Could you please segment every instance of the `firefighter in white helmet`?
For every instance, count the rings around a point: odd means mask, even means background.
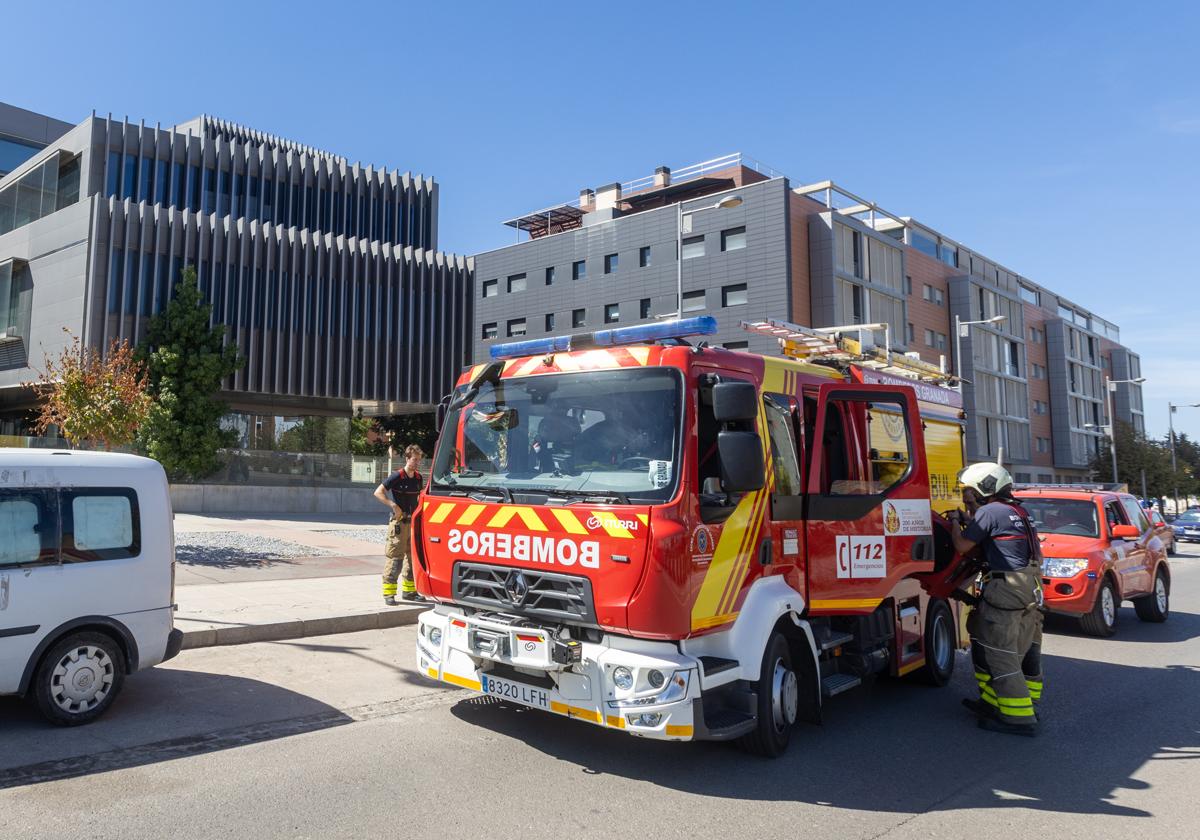
[[[964,702],[978,714],[980,728],[1022,735],[1036,735],[1037,723],[1034,702],[1040,699],[1043,681],[1040,658],[1042,626],[1041,556],[1035,527],[1028,513],[1012,495],[1012,476],[1000,464],[984,462],[970,465],[959,473],[964,503],[970,518],[952,516],[951,533],[956,551],[965,555],[978,547],[985,565],[983,590],[978,604],[969,616],[968,623],[980,700]]]

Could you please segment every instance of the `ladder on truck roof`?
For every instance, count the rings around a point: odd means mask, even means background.
[[[951,388],[959,382],[956,377],[937,366],[907,355],[891,352],[890,343],[883,350],[865,345],[861,340],[847,337],[842,333],[872,331],[875,325],[858,325],[828,328],[809,328],[776,319],[766,319],[755,321],[742,321],[741,326],[746,331],[778,339],[782,352],[792,358],[842,368],[851,365]],[[887,327],[879,327],[887,333]]]

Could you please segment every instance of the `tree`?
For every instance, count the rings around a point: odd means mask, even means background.
[[[376,418],[375,425],[377,434],[384,438],[383,452],[386,452],[386,442],[390,440],[400,453],[405,446],[414,443],[420,446],[427,456],[431,456],[437,439],[436,416],[433,412],[421,414],[399,415]]]
[[[190,480],[213,474],[221,465],[217,450],[234,445],[235,433],[221,428],[220,421],[227,411],[226,406],[215,398],[223,380],[241,368],[244,362],[236,347],[224,343],[224,326],[209,326],[211,309],[198,287],[195,270],[190,266],[184,269],[174,297],[162,312],[150,320],[145,341],[139,350],[147,365],[152,406],[140,436],[140,443],[147,454],[160,462],[172,480]]]
[[[148,414],[150,399],[147,393],[147,371],[127,342],[113,340],[106,355],[83,345],[77,336],[72,336],[71,346],[62,351],[57,360],[48,360],[46,369],[32,385],[46,397],[33,424],[36,434],[44,434],[54,425],[74,446],[86,442],[98,442],[108,449],[127,446],[133,441]]]
[[[1170,454],[1161,443],[1147,439],[1129,424],[1118,420],[1116,426],[1117,461],[1119,480],[1127,484],[1132,493],[1142,494],[1142,473],[1145,472],[1147,492],[1153,498],[1171,494]],[[1089,466],[1099,481],[1113,481],[1110,443],[1107,439]]]

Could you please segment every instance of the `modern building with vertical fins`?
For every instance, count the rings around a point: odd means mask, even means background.
[[[166,128],[93,116],[49,141],[0,180],[0,433],[19,431],[35,400],[26,384],[70,341],[66,329],[94,348],[107,348],[113,340],[141,341],[150,318],[167,304],[184,266],[194,267],[217,322],[248,361],[223,387],[231,411],[254,416],[368,413],[401,413],[429,408],[447,391],[470,352],[472,261],[438,252],[438,187],[432,178],[358,164],[336,155],[207,116]]]

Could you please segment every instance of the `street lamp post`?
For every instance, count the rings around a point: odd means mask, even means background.
[[[682,208],[685,202],[681,201],[677,204],[677,309],[676,316],[682,318],[683,311],[682,306],[682,244],[683,222],[685,216],[690,216],[706,210],[731,208],[739,206],[744,202],[740,195],[728,195],[713,204],[686,211]]]
[[[1178,407],[1200,407],[1200,403],[1181,406],[1175,405],[1169,402],[1168,404],[1169,410],[1168,414],[1169,426],[1169,440],[1174,488],[1175,515],[1179,516],[1179,499],[1176,456],[1173,425],[1173,415]]]
[[[1106,376],[1106,406],[1109,422],[1110,451],[1112,463],[1113,485],[1119,483],[1118,473],[1115,433],[1116,433],[1114,408],[1113,407],[1113,395],[1118,384],[1141,384],[1146,381],[1145,377],[1139,377],[1134,379],[1114,380]]]

